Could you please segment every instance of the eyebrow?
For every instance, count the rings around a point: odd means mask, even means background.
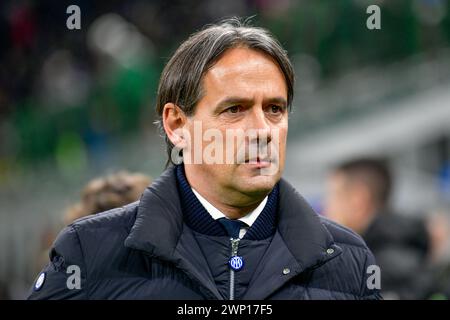
[[[220,101],[217,105],[214,110],[215,113],[219,112],[224,108],[228,106],[239,104],[242,104],[247,105],[252,104],[254,100],[251,98],[242,97],[234,96],[230,96],[232,97],[227,97]],[[282,105],[283,107],[287,107],[287,102],[285,98],[281,97],[271,97],[273,98],[264,99],[263,104],[271,104],[269,103]]]

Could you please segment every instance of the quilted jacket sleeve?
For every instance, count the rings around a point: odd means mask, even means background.
[[[54,243],[49,255],[50,260],[46,267],[41,272],[36,279],[29,293],[28,299],[32,300],[61,299],[87,299],[86,274],[86,268],[83,260],[83,253],[75,226],[71,225],[61,231]]]

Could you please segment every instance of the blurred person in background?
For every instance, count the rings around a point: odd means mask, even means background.
[[[424,220],[417,218],[398,214],[393,212],[388,205],[392,187],[392,178],[389,168],[383,160],[367,158],[361,158],[348,161],[335,167],[328,179],[328,189],[326,197],[324,213],[331,219],[348,227],[360,234],[374,254],[378,265],[381,269],[381,291],[386,299],[422,299],[427,297],[431,279],[426,269],[429,250],[429,237]]]
[[[146,188],[152,182],[150,177],[141,173],[130,173],[126,171],[120,171],[103,177],[99,177],[92,180],[82,189],[81,200],[77,203],[68,207],[63,217],[63,222],[64,226],[70,224],[76,220],[86,216],[98,213],[126,205],[138,200]],[[46,229],[41,237],[41,250],[38,256],[36,266],[36,272],[39,272],[48,262],[49,251],[61,226],[59,224],[57,227],[53,226]]]
[[[82,192],[82,196],[80,202],[68,208],[64,217],[64,223],[67,225],[82,217],[120,207],[138,200],[144,191],[146,187],[150,185],[152,179],[148,176],[140,173],[129,173],[125,171],[121,171],[107,176],[94,179],[85,186]]]

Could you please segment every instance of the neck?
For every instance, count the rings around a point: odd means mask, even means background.
[[[267,195],[267,193],[252,194],[251,196],[235,191],[237,190],[220,189],[216,187],[212,187],[209,183],[204,183],[211,180],[209,179],[201,178],[194,178],[192,172],[189,170],[185,170],[185,175],[189,185],[216,208],[222,212],[226,216],[231,219],[238,219],[243,217],[258,207],[258,206],[264,199]]]
[[[212,196],[208,197],[200,191],[194,188],[198,193],[210,203],[227,217],[230,219],[237,219],[241,218],[245,216],[249,213],[256,209],[263,199],[259,200],[253,204],[247,206],[243,206],[239,207],[230,205],[224,203],[218,199],[213,197]]]

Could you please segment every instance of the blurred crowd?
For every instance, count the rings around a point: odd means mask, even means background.
[[[316,85],[317,81],[327,79],[348,70],[367,65],[387,64],[421,52],[432,52],[448,44],[450,37],[450,18],[447,12],[447,1],[400,0],[396,1],[377,1],[355,0],[329,1],[259,0],[207,1],[179,0],[167,2],[138,0],[101,2],[82,0],[76,1],[20,0],[16,1],[1,1],[0,7],[0,186],[10,174],[44,162],[54,162],[57,170],[69,174],[76,168],[81,171],[91,164],[103,161],[105,152],[122,136],[154,130],[152,123],[154,116],[152,105],[159,74],[167,58],[182,39],[204,25],[228,16],[252,16],[255,23],[271,30],[288,51],[298,69],[299,84],[304,90]],[[383,32],[368,34],[365,25],[368,2],[382,6]],[[68,30],[66,26],[67,8],[71,4],[79,5],[81,13],[81,30]]]

